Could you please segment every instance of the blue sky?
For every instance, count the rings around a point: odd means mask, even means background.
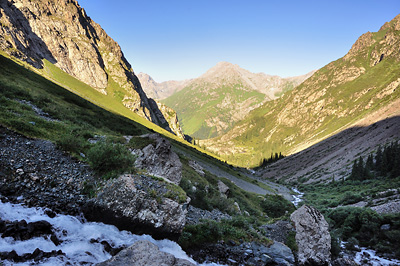
[[[149,74],[158,82],[169,80],[179,80],[198,77],[218,62],[227,61],[253,72],[262,72],[283,77],[301,75],[325,65],[345,55],[360,35],[368,31],[378,31],[382,25],[400,13],[400,0],[333,0],[305,1],[219,0],[161,0],[112,0],[78,0],[89,16],[103,27],[110,36],[119,43],[127,59],[131,64],[135,73],[144,72]]]

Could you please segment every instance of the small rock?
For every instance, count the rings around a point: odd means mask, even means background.
[[[383,231],[387,231],[390,230],[391,227],[390,224],[384,224],[379,228]]]

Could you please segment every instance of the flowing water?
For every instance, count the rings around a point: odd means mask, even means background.
[[[302,202],[302,198],[304,194],[305,193],[300,192],[297,188],[292,188],[292,191],[296,193],[292,195],[293,198],[292,203],[297,207],[300,202]]]
[[[186,254],[177,243],[169,240],[154,240],[150,235],[136,235],[126,231],[120,231],[114,226],[101,223],[91,222],[87,222],[81,217],[77,217],[66,215],[56,215],[53,219],[45,214],[45,209],[41,208],[29,208],[19,204],[4,203],[0,201],[0,217],[2,220],[15,221],[25,220],[27,223],[32,222],[45,220],[52,225],[56,235],[61,242],[57,247],[51,240],[44,237],[37,237],[24,241],[17,241],[10,237],[0,238],[0,252],[8,252],[15,250],[19,256],[25,253],[31,253],[37,248],[49,253],[53,250],[61,250],[65,255],[54,257],[38,262],[30,261],[23,263],[7,262],[6,260],[2,265],[71,265],[92,265],[109,259],[112,256],[106,252],[103,245],[99,242],[106,241],[113,247],[129,246],[140,240],[147,240],[155,244],[163,251],[174,255],[175,257],[185,259],[198,264]],[[219,265],[211,263],[202,265]]]

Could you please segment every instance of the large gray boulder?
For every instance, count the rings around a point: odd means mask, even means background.
[[[128,175],[123,175],[114,180],[110,180],[95,198],[91,199],[86,206],[85,211],[85,216],[90,220],[99,221],[116,225],[118,228],[131,231],[140,234],[144,233],[152,235],[157,238],[162,238],[167,237],[174,238],[180,234],[185,224],[187,209],[185,204],[181,204],[169,198],[163,197],[163,193],[169,193],[164,182],[144,176]]]
[[[176,153],[172,151],[170,142],[166,139],[162,138],[157,134],[151,134],[146,137],[148,137],[156,142],[154,144],[150,144],[141,150],[134,151],[138,157],[135,163],[135,167],[142,169],[146,169],[149,174],[167,179],[173,183],[178,184],[182,177],[182,164],[179,159],[179,157]]]
[[[329,265],[331,260],[331,255],[330,251],[331,247],[331,237],[328,228],[329,226],[321,213],[316,208],[304,205],[300,208],[291,214],[291,221],[295,224],[296,234],[296,241],[298,248],[298,260],[300,265]]]
[[[148,241],[143,240],[137,242],[131,246],[126,249],[121,251],[117,255],[106,261],[95,265],[99,266],[195,266],[195,264],[183,259],[176,258],[171,254],[160,251],[158,247],[152,243]]]

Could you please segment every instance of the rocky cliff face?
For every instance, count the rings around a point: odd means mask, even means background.
[[[165,120],[159,118],[164,116],[157,107],[149,104],[149,100],[142,89],[139,81],[133,71],[131,66],[125,58],[120,47],[98,24],[91,20],[75,0],[43,0],[39,1],[23,0],[0,0],[0,48],[8,54],[26,62],[37,68],[43,68],[45,59],[72,76],[94,88],[104,94],[109,94],[110,83],[116,83],[119,91],[123,94],[123,104],[131,110],[157,124],[162,125]]]
[[[149,75],[141,72],[142,73],[137,74],[137,76],[141,84],[143,89],[149,97],[150,97],[157,100],[162,100],[170,96],[174,93],[180,91],[192,80],[174,81],[175,80],[162,82],[161,83],[157,82]]]

